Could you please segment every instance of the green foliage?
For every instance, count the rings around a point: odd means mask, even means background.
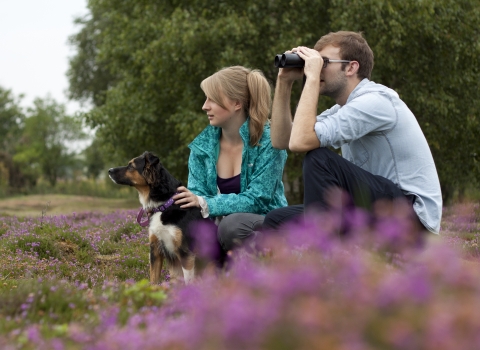
[[[113,78],[105,64],[99,63],[96,60],[100,44],[98,35],[96,33],[101,32],[105,27],[106,19],[101,16],[89,20],[88,18],[77,18],[74,24],[82,26],[81,30],[77,34],[70,37],[70,44],[79,48],[77,55],[70,59],[70,68],[67,73],[70,82],[69,91],[69,98],[76,99],[84,102],[89,100],[98,106],[102,105],[105,100],[105,95],[109,85],[113,82]]]
[[[261,69],[273,86],[277,72],[273,65],[274,55],[299,45],[313,46],[320,36],[330,31],[343,30],[363,31],[376,56],[373,80],[394,88],[414,112],[430,144],[447,198],[454,189],[479,180],[479,100],[476,95],[479,90],[479,1],[430,0],[424,1],[411,0],[396,2],[381,0],[283,1],[217,1],[209,0],[156,2],[147,0],[131,3],[115,0],[91,0],[89,4],[90,15],[77,21],[83,28],[70,39],[79,52],[70,63],[70,90],[73,98],[92,101],[96,107],[84,115],[90,126],[98,128],[97,135],[113,160],[123,162],[147,150],[156,152],[171,171],[183,180],[187,177],[188,144],[207,123],[201,110],[204,97],[199,85],[202,80],[224,66],[241,65]],[[301,169],[302,155],[290,154],[285,177],[291,203],[301,201]],[[296,85],[292,102],[292,110],[300,97],[301,87]],[[330,107],[334,102],[329,99],[321,99],[318,110]]]
[[[29,116],[25,121],[25,125],[22,131],[22,139],[17,147],[17,151],[14,157],[14,161],[22,165],[22,169],[31,174],[37,177],[43,175],[49,182],[54,187],[59,176],[66,175],[68,168],[74,166],[74,158],[72,153],[68,149],[66,145],[66,141],[73,141],[82,139],[84,135],[81,129],[81,123],[76,119],[66,115],[64,106],[49,98],[45,99],[41,99],[37,98],[34,102],[34,107],[29,110]]]
[[[14,189],[24,186],[27,180],[18,165],[14,164],[12,158],[15,148],[19,141],[24,123],[25,117],[22,109],[19,105],[22,95],[18,98],[13,95],[10,90],[6,90],[0,87],[0,195],[8,195]]]
[[[15,145],[16,141],[20,136],[22,124],[24,122],[25,116],[20,106],[19,105],[21,97],[17,99],[10,90],[6,90],[0,86],[0,147],[3,151],[11,154],[13,151],[13,145]]]
[[[480,178],[479,156],[480,152],[480,126],[478,116],[480,109],[480,100],[477,95],[480,88],[480,1],[462,0],[417,1],[413,0],[391,2],[379,0],[359,1],[340,1],[333,1],[330,10],[332,21],[332,30],[348,29],[364,33],[375,54],[375,66],[372,79],[396,90],[416,116],[428,141],[434,157],[446,200],[451,198],[455,189],[463,190],[471,183],[478,187]]]
[[[48,97],[44,99],[36,99],[33,106],[25,113],[19,105],[21,97],[17,99],[11,92],[0,87],[0,197],[29,193],[34,190],[37,184],[42,182],[42,178],[48,181],[51,191],[55,186],[58,179],[74,178],[81,174],[84,165],[88,168],[89,174],[93,172],[97,177],[100,171],[99,167],[103,165],[102,160],[95,151],[87,154],[85,163],[73,152],[69,151],[68,144],[85,138],[80,119],[66,115],[65,106]]]
[[[106,165],[107,153],[102,149],[101,140],[98,138],[94,138],[93,142],[82,152],[84,156],[84,164],[86,168],[86,175],[90,178],[94,180],[98,178],[102,172],[106,172]]]

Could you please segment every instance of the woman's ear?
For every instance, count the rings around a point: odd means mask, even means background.
[[[235,101],[234,107],[235,111],[238,111],[243,109],[243,105],[242,104],[238,99],[237,101]]]

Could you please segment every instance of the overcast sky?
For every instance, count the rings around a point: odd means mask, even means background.
[[[68,81],[65,74],[68,68],[68,58],[76,53],[67,43],[68,37],[79,31],[79,27],[73,24],[74,18],[88,13],[86,6],[88,0],[0,0],[0,86],[12,90],[14,95],[25,94],[22,106],[31,106],[35,97],[46,97],[48,93],[57,101],[66,104],[69,113],[73,113],[81,107],[75,102],[68,102],[65,91],[68,87]]]

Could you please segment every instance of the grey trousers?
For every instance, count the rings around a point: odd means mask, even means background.
[[[264,220],[264,216],[258,214],[248,213],[233,213],[223,218],[218,226],[217,235],[218,240],[223,250],[226,252],[240,246],[250,239],[254,239],[261,227]]]

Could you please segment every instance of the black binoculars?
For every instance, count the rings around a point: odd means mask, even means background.
[[[304,67],[305,63],[305,61],[294,52],[290,53],[285,53],[276,55],[275,60],[275,67],[280,68],[300,68]]]

